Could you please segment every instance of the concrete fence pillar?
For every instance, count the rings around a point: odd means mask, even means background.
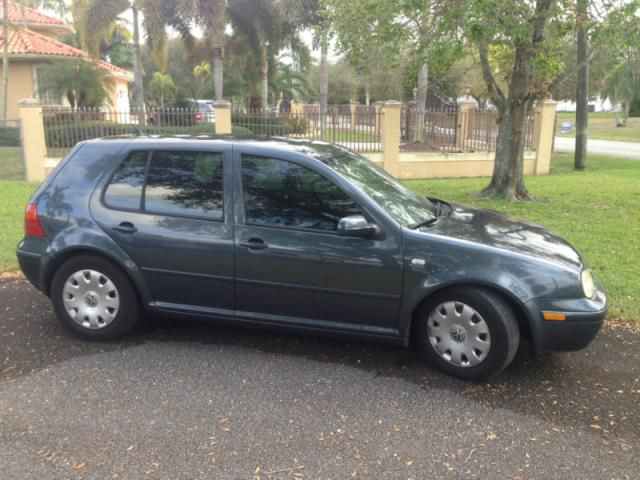
[[[41,105],[37,100],[31,99],[23,99],[18,102],[19,115],[21,123],[21,138],[23,149],[25,168],[25,177],[28,182],[39,182],[43,181],[46,175],[45,170],[45,158],[47,154],[43,118]]]
[[[533,130],[533,147],[536,153],[535,172],[536,175],[547,174],[550,170],[550,163],[553,144],[556,109],[557,105],[555,101],[549,99],[538,101],[533,111],[535,112]]]
[[[358,102],[353,100],[350,103],[351,122],[350,125],[351,129],[356,128],[357,124],[357,116]]]
[[[472,101],[463,101],[458,104],[456,127],[456,148],[461,151],[464,150],[465,142],[470,137],[471,131],[471,121],[473,114],[473,110],[476,106],[476,103]]]
[[[401,124],[401,103],[397,101],[391,100],[384,103],[382,110],[383,117],[382,122],[382,132],[381,136],[383,148],[383,165],[385,170],[393,176],[398,176],[400,171],[399,158],[400,148]]]
[[[383,108],[384,102],[382,101],[376,101],[375,104],[375,132],[380,136],[381,142],[382,140],[382,128],[381,113]]]
[[[291,105],[291,113],[295,116],[296,116],[300,115],[303,111],[303,107],[302,103],[297,100],[294,100]]]
[[[215,133],[222,135],[227,135],[232,133],[231,112],[231,106],[230,102],[222,100],[220,101],[214,102],[215,118],[216,119],[215,126]]]

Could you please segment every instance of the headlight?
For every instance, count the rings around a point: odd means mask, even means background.
[[[581,278],[582,286],[584,294],[588,298],[593,298],[596,292],[596,288],[591,270],[586,269],[582,271]]]

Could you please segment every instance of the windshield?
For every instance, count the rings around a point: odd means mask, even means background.
[[[362,190],[391,216],[403,226],[413,227],[436,217],[436,210],[432,202],[408,188],[367,159],[345,149],[331,147],[326,152],[318,148],[313,155],[328,166],[348,179]]]

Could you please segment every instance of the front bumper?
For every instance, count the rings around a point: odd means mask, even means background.
[[[578,299],[564,299],[546,298],[536,299],[528,302],[527,306],[535,320],[532,330],[534,347],[537,352],[548,352],[571,351],[579,350],[588,346],[595,337],[602,326],[608,309],[607,295],[599,288],[593,299],[582,298]],[[544,320],[542,312],[556,312],[566,314],[566,320],[562,321]]]

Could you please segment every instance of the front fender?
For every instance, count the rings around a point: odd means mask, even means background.
[[[538,319],[527,306],[532,299],[547,296],[566,298],[574,298],[581,295],[578,273],[554,264],[511,252],[444,237],[432,236],[418,236],[411,233],[405,236],[404,275],[404,294],[400,312],[398,328],[404,339],[404,343],[408,345],[414,311],[427,299],[437,291],[457,285],[473,285],[487,287],[498,291],[517,304],[525,315],[531,332],[540,331],[534,324]]]

